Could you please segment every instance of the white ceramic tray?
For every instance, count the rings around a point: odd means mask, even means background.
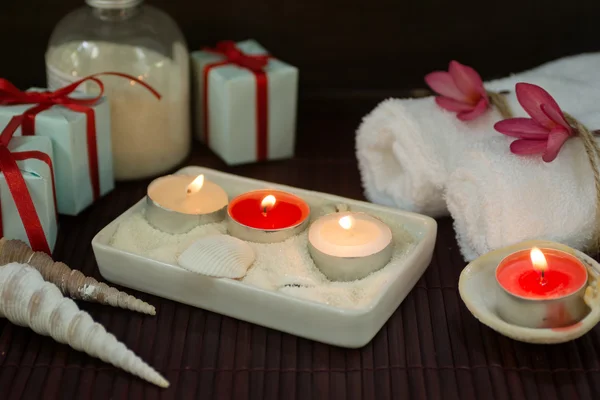
[[[141,211],[146,203],[144,198],[100,231],[92,241],[93,250],[102,276],[107,280],[120,285],[260,325],[324,343],[351,348],[362,347],[371,340],[401,303],[425,271],[431,260],[437,232],[436,222],[430,217],[332,195],[304,190],[267,182],[245,178],[200,167],[187,167],[177,172],[183,174],[205,174],[206,178],[222,186],[231,198],[247,191],[264,188],[284,190],[302,197],[312,207],[316,204],[347,204],[352,210],[376,213],[385,220],[401,223],[405,230],[414,237],[415,244],[410,253],[394,265],[390,265],[394,270],[384,288],[365,309],[344,309],[317,302],[294,297],[275,291],[266,290],[235,280],[213,278],[189,272],[177,266],[147,258],[112,247],[108,244],[120,222],[132,214]]]

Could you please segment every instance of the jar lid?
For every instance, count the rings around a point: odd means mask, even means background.
[[[135,6],[143,2],[143,0],[86,0],[86,3],[92,7],[109,9],[114,8],[126,8]]]

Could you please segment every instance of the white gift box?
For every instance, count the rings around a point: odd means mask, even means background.
[[[210,68],[207,78],[204,83],[204,70],[207,65],[224,60],[224,56],[207,51],[196,51],[191,54],[194,77],[196,132],[200,140],[206,141],[206,133],[204,129],[204,85],[208,84],[208,128],[209,132],[207,145],[229,165],[235,165],[259,161],[260,143],[257,130],[257,88],[256,77],[252,71],[234,64],[221,65]],[[266,160],[284,159],[294,156],[298,77],[298,69],[273,57],[269,59],[268,63],[264,69],[267,79],[267,117]],[[237,48],[247,55],[266,55],[266,51],[260,44],[253,40],[237,42]]]
[[[16,162],[24,179],[41,224],[50,249],[52,251],[56,243],[57,231],[57,224],[51,173],[48,165],[43,161],[32,158]],[[3,236],[8,239],[18,239],[30,244],[15,202],[9,189],[4,173],[0,170],[0,210],[2,217]],[[45,137],[12,137],[7,148],[12,152],[39,151],[48,154],[54,162],[51,140]]]
[[[47,137],[51,139],[55,161],[54,167],[56,184],[58,209],[59,213],[69,215],[76,215],[93,203],[94,199],[91,177],[89,168],[88,145],[85,113],[73,111],[59,105],[55,105],[47,110],[38,113],[35,118],[35,136]],[[110,192],[114,187],[114,182],[109,105],[105,98],[101,98],[95,105],[91,106],[95,114],[96,137],[98,161],[100,196]],[[29,109],[35,106],[35,104],[0,106],[0,126],[5,126],[13,116],[20,115]],[[70,96],[84,98],[89,96],[73,92]],[[21,135],[21,127],[14,135]],[[32,88],[37,91],[43,89]]]

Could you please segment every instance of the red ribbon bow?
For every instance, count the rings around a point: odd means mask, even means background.
[[[203,124],[205,141],[208,146],[210,136],[209,131],[208,90],[208,75],[211,69],[218,66],[233,64],[247,69],[253,73],[256,79],[256,120],[257,142],[257,160],[262,161],[267,158],[268,128],[268,81],[267,76],[263,69],[268,63],[271,55],[254,55],[243,53],[236,45],[234,41],[222,41],[217,44],[216,49],[206,48],[202,50],[224,56],[225,60],[209,63],[203,68],[203,80],[204,84],[203,91]]]
[[[51,158],[45,153],[37,151],[11,152],[8,148],[8,144],[17,129],[23,120],[23,116],[17,116],[12,118],[0,135],[0,172],[3,173],[12,197],[13,198],[31,246],[34,251],[43,251],[50,255],[51,252],[41,223],[25,181],[16,161],[20,161],[33,158],[44,162],[48,165],[52,179],[52,187],[56,214],[56,196],[53,167]],[[2,211],[0,205],[0,237],[3,237]]]
[[[206,48],[204,49],[205,51],[225,56],[226,60],[226,64],[233,64],[258,72],[262,71],[269,61],[270,57],[269,55],[254,55],[243,53],[236,45],[234,41],[222,41],[217,44],[216,49]]]
[[[88,148],[89,170],[94,199],[97,199],[100,195],[98,152],[97,148],[95,114],[91,107],[104,95],[104,85],[96,76],[109,75],[121,77],[137,82],[146,88],[156,97],[160,99],[160,94],[149,85],[130,75],[114,72],[104,72],[86,77],[53,92],[49,91],[39,92],[32,91],[26,92],[20,90],[7,80],[0,78],[0,105],[37,104],[23,113],[22,130],[22,135],[35,135],[35,118],[37,114],[50,108],[55,105],[59,105],[76,112],[84,113],[86,117],[87,147]],[[97,96],[90,98],[73,98],[69,96],[85,81],[94,81],[101,89]]]

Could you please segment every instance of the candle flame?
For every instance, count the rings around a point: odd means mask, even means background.
[[[261,202],[261,207],[263,211],[263,213],[265,213],[269,210],[275,205],[276,201],[276,200],[275,196],[271,195],[266,195]]]
[[[352,217],[348,215],[349,216],[345,216],[339,219],[339,224],[343,229],[348,230],[352,227],[354,222]]]
[[[532,264],[534,269],[542,273],[547,270],[548,266],[547,261],[543,253],[539,248],[535,247],[531,249],[530,256]]]
[[[204,176],[205,175],[201,174],[198,176],[188,185],[187,189],[187,193],[188,195],[199,192],[203,186],[204,182]]]

